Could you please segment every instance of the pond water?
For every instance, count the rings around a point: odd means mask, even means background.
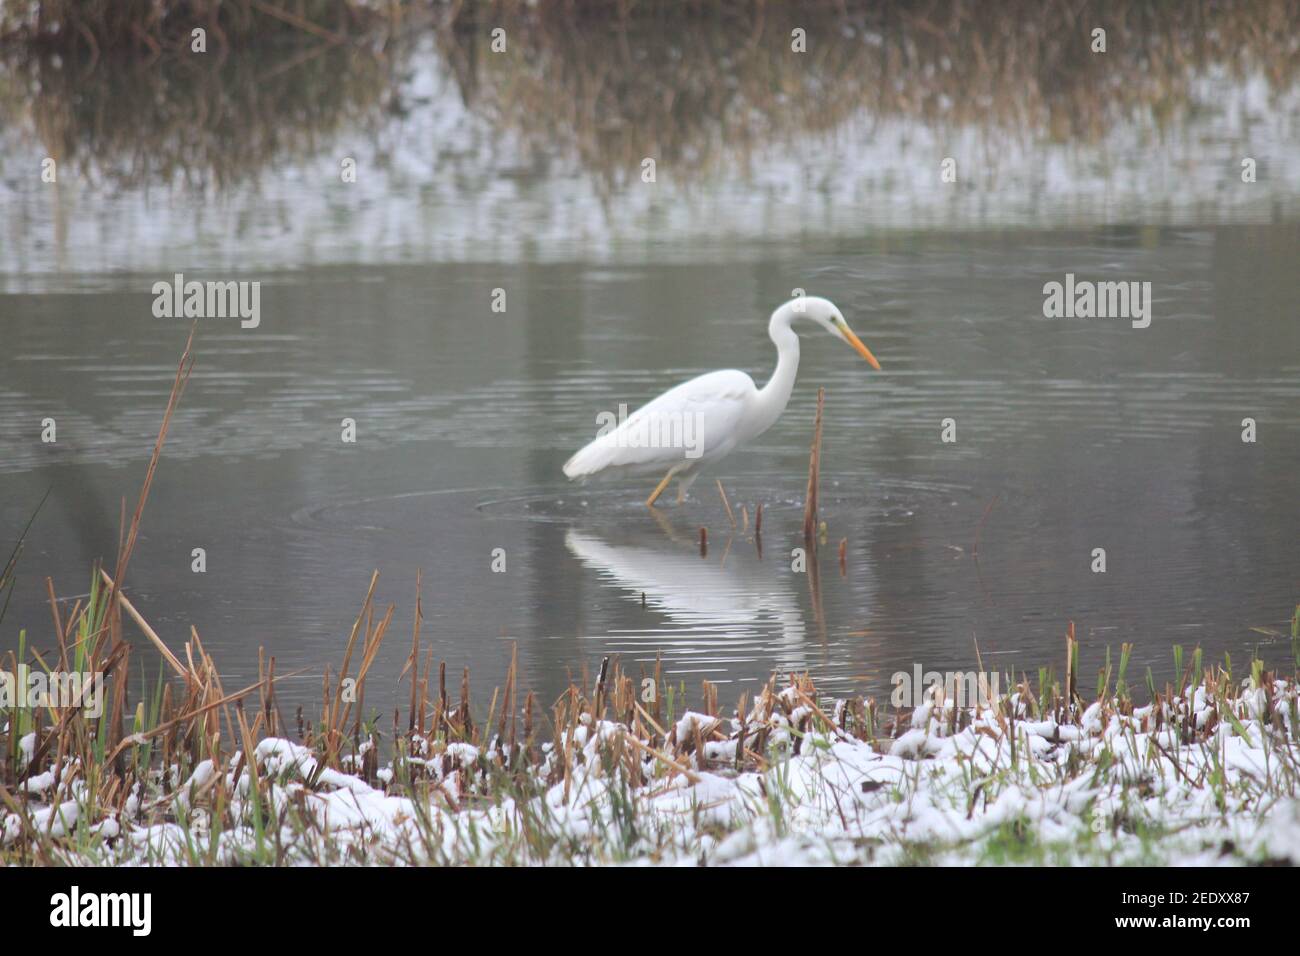
[[[189,323],[152,315],[152,284],[173,277],[261,282],[261,323],[200,319],[194,373],[173,424],[129,574],[128,595],[174,650],[195,626],[232,689],[256,678],[259,646],[277,659],[282,699],[315,708],[326,663],[336,669],[374,569],[379,603],[397,608],[366,697],[382,710],[406,699],[397,678],[409,650],[417,568],[423,572],[423,644],[456,675],[467,665],[483,705],[518,649],[522,684],[548,700],[610,653],[635,673],[656,660],[696,698],[702,678],[720,683],[724,700],[778,672],[810,670],[824,691],[887,695],[895,671],[1036,668],[1063,662],[1066,621],[1078,627],[1086,693],[1107,647],[1134,644],[1131,677],[1172,675],[1172,644],[1288,662],[1288,622],[1300,593],[1300,332],[1295,301],[1300,242],[1300,98],[1291,84],[1193,62],[1172,112],[1131,106],[1098,131],[1052,132],[986,115],[940,114],[848,98],[823,122],[786,122],[817,90],[796,89],[746,125],[755,67],[742,59],[700,69],[651,75],[726,121],[662,114],[645,153],[660,151],[655,183],[644,183],[635,143],[503,107],[560,64],[543,60],[519,76],[464,64],[428,37],[386,60],[372,100],[344,101],[329,118],[289,116],[309,131],[271,143],[233,174],[213,159],[273,136],[276,104],[183,150],[145,109],[136,144],[72,117],[62,134],[76,144],[55,189],[31,172],[51,150],[49,126],[10,103],[0,174],[0,538],[13,541],[47,488],[0,631],[0,648],[53,645],[44,578],[66,603],[85,593],[92,562],[115,553],[122,502],[134,503]],[[798,384],[786,415],[766,434],[704,475],[682,506],[643,507],[653,481],[569,485],[559,466],[596,432],[597,417],[710,368],[741,367],[763,383],[775,363],[765,319],[796,287],[833,299],[884,366],[878,374],[828,336],[805,336]],[[1153,320],[1044,318],[1043,285],[1077,278],[1151,283]],[[812,574],[794,572],[817,387],[826,387],[821,509],[828,533]],[[206,80],[231,103],[285,91],[251,82],[237,62]],[[129,100],[139,75],[100,64],[104,82]],[[634,41],[656,62],[675,41],[658,34]],[[713,479],[750,518],[734,531]],[[878,50],[868,32],[847,30],[835,42]],[[1241,182],[1240,154],[1257,159],[1258,181]],[[939,181],[943,157],[957,157],[958,184]],[[357,158],[357,183],[340,182],[341,157]],[[206,573],[191,571],[192,548],[206,549]],[[40,441],[45,417],[57,420],[57,442]],[[356,443],[341,441],[342,419],[356,420]],[[189,95],[163,77],[164,101]]]

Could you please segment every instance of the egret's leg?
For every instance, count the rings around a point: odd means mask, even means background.
[[[670,468],[668,472],[656,487],[645,503],[647,507],[653,507],[655,502],[667,486],[675,473],[676,468]]]
[[[683,503],[688,490],[699,474],[698,470],[681,477],[678,481],[678,492],[676,502],[679,505]]]

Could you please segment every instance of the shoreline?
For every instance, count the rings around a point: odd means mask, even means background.
[[[879,864],[1214,865],[1300,862],[1300,729],[1295,678],[1277,678],[1256,665],[1248,679],[1234,680],[1223,668],[1207,669],[1177,694],[1162,692],[1139,708],[1118,688],[1089,703],[1067,700],[1053,683],[1036,695],[1025,679],[988,707],[956,708],[951,699],[893,713],[863,698],[824,702],[806,675],[779,687],[774,677],[747,708],[656,717],[637,700],[638,685],[616,669],[590,693],[573,686],[557,703],[550,722],[561,729],[546,743],[534,728],[534,701],[525,702],[526,736],[518,736],[517,715],[503,706],[497,728],[482,726],[443,698],[434,716],[442,731],[398,733],[392,760],[378,763],[379,729],[365,724],[344,754],[329,733],[308,732],[306,743],[268,734],[256,742],[240,707],[232,749],[204,747],[198,725],[187,727],[202,759],[158,754],[156,734],[138,728],[120,752],[127,771],[73,756],[32,766],[35,732],[18,740],[17,786],[1,793],[0,860],[7,864],[112,865],[470,865],[645,864],[756,865]]]

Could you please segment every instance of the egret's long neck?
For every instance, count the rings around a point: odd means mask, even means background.
[[[758,405],[759,411],[756,424],[760,425],[756,434],[766,430],[779,418],[788,403],[796,378],[800,355],[799,338],[790,326],[792,316],[784,307],[773,314],[769,323],[769,335],[778,350],[778,361],[772,376],[758,394]]]

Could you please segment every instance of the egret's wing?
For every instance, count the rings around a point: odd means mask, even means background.
[[[597,438],[575,454],[564,466],[564,473],[571,478],[588,476],[609,468],[653,469],[725,454],[734,447],[746,410],[757,389],[748,374],[737,370],[723,370],[705,374],[674,387],[635,411],[624,422]]]

